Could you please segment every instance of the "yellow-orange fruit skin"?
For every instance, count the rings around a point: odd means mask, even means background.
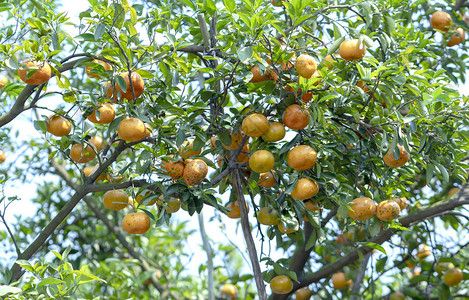
[[[122,72],[119,76],[123,78],[126,83],[126,90],[124,93],[123,91],[117,82],[116,82],[114,86],[108,81],[104,86],[106,92],[106,96],[113,99],[115,101],[121,101],[124,99],[133,100],[132,85],[135,95],[135,99],[141,96],[143,92],[145,87],[144,82],[140,75],[136,72],[131,72],[132,87],[130,84],[129,77],[129,72]],[[118,98],[119,93],[121,95],[119,99]]]
[[[376,211],[376,205],[373,200],[367,197],[361,197],[353,200],[350,205],[350,209],[348,211],[350,217],[358,221],[362,221],[370,219],[375,213]]]
[[[163,167],[171,178],[174,180],[176,180],[182,177],[184,172],[185,164],[181,161],[175,161],[177,162],[171,161],[163,161],[162,164]]]
[[[165,200],[166,205],[164,206],[166,213],[171,214],[177,212],[181,207],[181,200],[178,198],[171,197],[171,198]],[[162,205],[163,204],[161,200],[160,199],[157,203],[158,205]]]
[[[275,171],[272,170],[264,173],[261,173],[259,178],[257,182],[259,186],[261,186],[265,188],[269,188],[274,186],[276,185],[276,181],[274,175]]]
[[[245,135],[240,132],[235,133],[231,134],[231,143],[228,145],[222,143],[222,145],[225,149],[229,150],[233,150],[237,149],[240,145],[244,136]]]
[[[273,278],[270,283],[270,287],[272,291],[273,292],[277,294],[287,294],[291,292],[293,288],[293,284],[291,280],[288,276],[282,275],[278,275]]]
[[[317,70],[317,64],[314,58],[311,56],[307,54],[301,54],[297,59],[295,63],[295,68],[299,74],[301,76],[307,79],[311,78],[313,75]]]
[[[184,167],[183,176],[184,181],[189,185],[192,186],[198,185],[203,182],[208,172],[208,167],[206,163],[202,160],[198,159],[193,159],[195,160],[192,160]]]
[[[291,129],[296,130],[300,130],[305,128],[309,123],[309,112],[306,110],[302,110],[300,106],[297,104],[293,104],[289,106],[288,106],[284,112],[283,115],[282,120],[284,125]]]
[[[51,68],[47,61],[42,62],[38,62],[29,60],[26,60],[23,62],[26,66],[23,68],[18,69],[18,75],[22,81],[28,84],[34,85],[38,85],[46,83],[50,79],[51,75]],[[30,77],[26,78],[28,73],[28,69],[35,69],[35,72]]]
[[[222,296],[226,296],[222,299],[226,299],[226,297],[230,297],[229,299],[232,300],[236,300],[237,298],[238,291],[236,287],[237,286],[235,286],[231,284],[225,284],[221,287],[220,291]]]
[[[268,128],[267,131],[263,134],[261,136],[262,139],[267,142],[276,142],[282,140],[285,136],[286,133],[285,128],[283,124],[279,122],[273,122],[271,123],[270,123]]]
[[[340,290],[344,289],[348,287],[350,283],[350,281],[347,281],[346,278],[345,273],[341,272],[337,272],[339,273],[334,273],[332,276],[332,281],[334,288]]]
[[[399,198],[393,198],[392,200],[396,202],[399,206],[401,211],[405,209],[407,206],[407,199],[406,197],[403,197]]]
[[[259,150],[255,152],[254,152],[249,159],[249,167],[255,172],[260,173],[264,173],[270,171],[273,167],[275,163],[275,160],[273,154],[266,150]]]
[[[111,210],[117,211],[125,208],[128,204],[128,196],[124,191],[120,190],[108,190],[104,195],[103,199],[103,203],[105,207]]]
[[[194,150],[194,146],[193,141],[189,141],[191,142],[185,142],[179,152],[182,158],[184,159],[200,155],[202,150],[200,149],[196,151]]]
[[[399,291],[400,292],[394,292],[389,296],[389,300],[405,300],[405,297],[403,293]]]
[[[149,230],[150,226],[150,219],[147,214],[146,214],[142,212],[135,212],[137,213],[132,213],[125,216],[123,220],[122,226],[124,230],[128,233],[133,234],[143,234]]]
[[[250,81],[250,82],[255,83],[261,82],[266,80],[266,79],[260,72],[260,70],[258,66],[256,64],[253,68],[252,66],[251,72],[253,76]]]
[[[363,42],[360,46],[358,39],[354,39],[350,40],[346,40],[341,43],[339,47],[339,55],[344,59],[350,61],[356,61],[362,59],[366,53],[366,47],[364,43]]]
[[[4,152],[1,150],[0,151],[0,163],[2,163],[6,160],[6,156]]]
[[[0,75],[0,89],[4,88],[8,82],[8,78],[4,75]]]
[[[459,284],[462,280],[463,278],[463,274],[460,268],[452,268],[448,270],[447,270],[443,276],[443,280],[446,285],[449,286],[455,286]]]
[[[149,197],[152,193],[149,191],[148,190],[145,194],[141,194],[136,196],[135,201],[140,204],[141,201],[147,197]],[[154,199],[144,205],[149,206],[155,204],[157,201],[155,197]]]
[[[145,137],[145,134],[146,128],[144,124],[140,119],[136,118],[125,118],[127,119],[123,119],[119,125],[118,130],[118,134],[120,138],[126,141],[131,142],[139,141]]]
[[[112,70],[112,66],[108,63],[104,61],[96,59],[93,59],[92,62],[97,63],[104,67],[105,70],[108,71]],[[86,69],[86,74],[90,77],[94,77],[100,79],[100,76],[90,71],[94,69],[94,68],[90,66],[86,66],[85,71]]]
[[[458,28],[452,32],[451,33],[451,37],[449,41],[447,42],[447,46],[450,47],[457,45],[464,42],[465,40],[465,32],[462,28]]]
[[[97,109],[100,114],[99,121],[96,115],[96,109],[94,109],[92,113],[86,118],[93,123],[100,124],[108,124],[112,122],[114,120],[115,116],[115,110],[113,106],[109,103],[103,103]]]
[[[232,210],[226,213],[229,218],[235,219],[240,218],[241,215],[240,210],[239,203],[237,200],[233,202],[229,202],[226,207]],[[247,212],[249,212],[249,207],[247,203],[245,203]]]
[[[419,260],[425,260],[431,253],[432,248],[427,245],[423,245],[418,251],[416,255]]]
[[[386,200],[379,203],[376,210],[376,214],[379,219],[385,221],[389,221],[393,220],[398,216],[400,212],[400,208],[399,204],[392,200]]]
[[[79,163],[86,163],[94,159],[96,156],[97,149],[93,147],[88,146],[87,144],[84,151],[83,148],[81,144],[74,144],[71,149],[70,154],[70,156],[74,162]]]
[[[293,169],[301,171],[311,169],[316,163],[317,159],[317,155],[314,149],[307,145],[299,145],[290,150],[287,157],[287,162]]]
[[[288,234],[296,232],[297,230],[289,228],[284,228],[281,222],[278,223],[278,228],[280,232],[284,234]]]
[[[93,136],[89,141],[89,143],[93,144],[98,151],[103,149],[103,138],[101,136],[95,135],[97,136]]]
[[[405,150],[403,146],[399,145],[398,144],[398,148],[400,152],[400,156],[396,159],[394,158],[394,154],[389,149],[387,153],[382,160],[386,163],[385,164],[391,167],[400,167],[407,163],[407,162],[410,158],[410,153],[409,153]]]
[[[437,29],[443,31],[448,31],[449,29],[453,24],[453,22],[450,14],[443,11],[437,11],[432,14],[430,21],[431,25],[433,29]]]
[[[263,207],[258,213],[257,218],[260,224],[267,225],[267,226],[276,225],[279,223],[278,216],[279,218],[279,211],[271,207]]]
[[[245,117],[242,123],[242,130],[244,134],[250,137],[259,137],[264,134],[268,130],[269,126],[269,122],[265,116],[264,115],[255,113]]]
[[[310,198],[314,196],[318,193],[319,189],[318,185],[316,181],[309,178],[303,178],[299,179],[290,195],[296,200],[305,200]]]
[[[52,117],[47,121],[47,131],[53,135],[59,137],[67,136],[71,131],[71,122],[62,116],[56,115]]]
[[[295,293],[296,300],[309,300],[313,294],[313,292],[307,287],[303,287],[305,288],[298,289]]]

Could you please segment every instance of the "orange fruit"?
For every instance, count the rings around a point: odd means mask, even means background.
[[[418,251],[416,256],[420,259],[418,260],[425,260],[426,258],[427,257],[431,255],[431,247],[427,245],[423,245]]]
[[[287,294],[291,292],[293,288],[293,284],[291,280],[288,276],[282,275],[278,275],[273,278],[270,283],[270,287],[272,291],[273,292],[277,294]]]
[[[264,134],[268,130],[269,126],[269,122],[265,116],[261,114],[255,113],[244,118],[243,122],[242,123],[242,130],[244,134],[250,137],[259,137]]]
[[[302,178],[297,181],[297,182],[292,192],[291,191],[291,196],[296,200],[305,200],[310,198],[314,196],[318,193],[319,189],[318,185],[316,181],[309,178]]]
[[[274,6],[279,6],[277,7],[281,6],[285,6],[283,4],[283,0],[271,0],[271,4]]]
[[[301,54],[296,60],[295,64],[295,68],[299,74],[301,76],[307,79],[311,78],[313,74],[317,71],[317,64],[314,58],[311,56],[307,54]]]
[[[237,200],[233,202],[229,202],[226,206],[228,208],[232,210],[226,213],[228,217],[233,219],[240,218],[241,215],[240,210],[239,203]],[[248,211],[249,213],[249,207],[247,203],[245,201],[247,213]]]
[[[187,185],[194,186],[199,184],[202,183],[206,176],[208,172],[208,167],[206,163],[202,160],[200,159],[194,159],[189,162],[184,168],[183,174],[183,178]]]
[[[71,131],[71,122],[67,119],[63,117],[58,115],[53,116],[47,120],[47,131],[53,135],[59,137],[67,136]]]
[[[367,197],[362,197],[358,198],[355,198],[350,204],[350,208],[348,211],[350,217],[358,221],[362,221],[370,219],[375,213],[376,211],[376,205],[373,200]]]
[[[443,31],[448,31],[449,29],[453,24],[453,22],[450,14],[446,12],[442,11],[435,11],[432,15],[430,21],[430,23],[433,29],[437,29]]]
[[[148,197],[152,195],[152,193],[151,191],[147,191],[145,194],[141,194],[136,196],[135,200],[138,204],[143,200]],[[154,198],[154,199],[144,205],[148,206],[152,205],[156,203],[156,198]]]
[[[315,165],[317,160],[317,156],[315,150],[311,147],[307,145],[299,145],[290,150],[287,156],[287,162],[289,166],[296,170],[302,171],[307,170],[311,168]]]
[[[319,205],[319,204],[311,200],[308,201],[304,203],[306,209],[312,212],[315,212],[320,210]]]
[[[82,145],[77,143],[73,145],[70,151],[70,156],[74,162],[79,163],[86,163],[94,159],[96,156],[97,149],[94,146],[86,145],[85,149],[83,149]]]
[[[407,206],[407,199],[404,197],[400,198],[393,198],[392,200],[396,202],[399,206],[401,211],[405,209]]]
[[[275,161],[274,157],[271,152],[270,152],[266,150],[259,150],[255,152],[254,152],[249,159],[249,167],[255,172],[260,173],[264,173],[270,171],[273,167],[275,163]]]
[[[115,110],[113,106],[109,103],[102,103],[97,109],[99,113],[99,120],[97,117],[96,113],[96,109],[94,109],[92,113],[86,118],[93,123],[100,124],[108,124],[112,122],[114,120],[115,116]]]
[[[270,207],[263,207],[258,213],[257,218],[260,224],[271,226],[272,225],[277,225],[279,222],[279,212],[277,209]]]
[[[0,89],[4,88],[8,82],[8,78],[4,75],[0,75]]]
[[[231,143],[228,145],[222,144],[223,147],[228,150],[233,150],[237,149],[240,145],[244,136],[245,135],[240,132],[236,132],[238,133],[232,133],[231,136]]]
[[[102,150],[103,148],[103,140],[101,136],[93,136],[89,141],[89,143],[93,144],[96,147],[97,151]]]
[[[405,297],[403,293],[399,291],[398,292],[394,292],[389,296],[389,300],[405,300]]]
[[[182,158],[185,159],[190,157],[197,156],[201,154],[202,150],[200,149],[196,151],[194,149],[193,141],[186,141],[179,150],[179,152]]]
[[[295,292],[296,300],[309,300],[313,294],[313,292],[307,287],[302,287],[304,288],[299,289]]]
[[[126,84],[126,90],[124,93],[120,86],[116,81],[114,86],[109,82],[106,83],[104,87],[106,91],[106,96],[113,99],[115,101],[121,101],[124,99],[133,100],[132,86],[133,86],[133,90],[135,94],[135,98],[140,97],[144,90],[144,82],[141,76],[136,72],[131,72],[131,77],[132,87],[130,84],[129,76],[129,72],[122,72],[119,76],[123,78]],[[118,97],[120,93],[120,98]]]
[[[282,222],[279,221],[278,226],[277,226],[280,232],[284,234],[288,234],[293,233],[297,231],[297,229],[287,228],[289,227],[285,228],[284,229]]]
[[[50,79],[51,75],[51,68],[47,61],[40,62],[34,61],[28,59],[23,61],[23,65],[18,69],[18,74],[21,80],[27,84],[36,85],[44,84]]]
[[[299,88],[296,93],[293,88],[289,85],[288,85],[284,88],[288,91],[294,93],[296,97],[299,97],[300,93],[301,95],[301,99],[305,102],[309,102],[312,98],[312,92],[302,92],[302,90],[303,89]],[[314,73],[312,77],[314,78],[319,76],[317,71],[316,73]],[[319,84],[319,81],[318,81],[314,84],[315,86]]]
[[[360,46],[358,39],[352,39],[350,40],[346,40],[341,43],[339,47],[339,53],[342,58],[349,61],[355,61],[359,60],[363,58],[366,52],[366,46],[363,42]]]
[[[236,300],[237,298],[238,291],[236,287],[232,284],[225,284],[220,288],[221,296],[223,296],[223,300],[224,299]]]
[[[132,213],[125,216],[123,220],[122,226],[124,230],[128,233],[133,234],[142,234],[146,232],[147,232],[150,227],[150,220],[149,216],[145,213],[141,212],[135,212],[137,213]]]
[[[266,79],[260,72],[260,70],[258,66],[256,64],[253,68],[252,66],[251,72],[253,76],[250,81],[250,82],[255,83],[261,82],[266,80]]]
[[[126,207],[128,203],[128,196],[124,191],[120,190],[109,190],[104,194],[103,201],[104,206],[109,209],[116,211],[120,210]]]
[[[448,270],[447,270],[443,276],[443,280],[446,285],[449,286],[453,286],[457,285],[461,282],[463,278],[463,274],[460,268],[452,268]]]
[[[2,163],[6,160],[6,156],[4,152],[1,150],[0,151],[0,163]]]
[[[144,124],[140,119],[131,117],[133,118],[127,118],[123,119],[119,125],[118,130],[118,134],[120,138],[126,141],[131,142],[139,141],[145,137],[146,128]]]
[[[93,59],[92,61],[93,63],[97,63],[103,66],[104,70],[108,71],[112,70],[112,66],[108,63],[104,61],[96,59]],[[100,76],[92,72],[93,69],[94,71],[94,68],[90,66],[86,66],[85,71],[86,69],[86,74],[90,77],[94,77],[100,79]]]
[[[345,273],[341,272],[337,272],[332,275],[332,283],[335,289],[341,290],[346,288],[350,286],[351,280],[346,280],[346,276]]]
[[[181,161],[175,161],[177,162],[171,161],[167,161],[167,162],[163,160],[162,163],[163,168],[165,169],[167,173],[173,180],[177,180],[183,176],[185,166],[183,162]]]
[[[96,166],[88,166],[83,169],[84,176],[87,177],[88,177],[98,169],[99,165],[94,165]],[[107,179],[108,176],[107,176],[102,173],[98,177],[95,181],[96,182]]]
[[[170,198],[165,200],[166,205],[164,206],[165,210],[168,214],[171,214],[177,212],[181,207],[181,202],[179,198],[171,197]],[[162,201],[158,201],[158,205],[162,205]]]
[[[327,55],[324,59],[323,64],[330,70],[332,70],[335,65],[337,62],[332,55]]]
[[[283,115],[283,124],[289,128],[295,130],[300,130],[305,128],[309,123],[309,112],[306,110],[302,110],[300,106],[297,104],[293,104],[289,106],[288,106],[284,112]]]
[[[266,188],[269,188],[275,186],[276,184],[275,176],[274,175],[275,171],[273,170],[263,173],[261,173],[259,178],[257,182],[259,186]]]
[[[457,29],[451,32],[451,37],[447,44],[448,47],[451,47],[459,44],[464,42],[465,40],[465,31],[461,28],[457,28]]]
[[[285,136],[286,133],[285,128],[283,124],[279,122],[274,122],[270,123],[268,128],[266,132],[260,136],[262,139],[267,142],[274,142],[282,140]]]
[[[277,81],[278,77],[277,73],[276,72],[273,68],[269,68],[265,70],[264,76],[265,80],[272,81]]]
[[[145,137],[150,137],[153,130],[153,129],[148,123],[144,123],[146,129],[145,132]]]
[[[452,196],[457,194],[458,192],[459,194],[460,188],[456,187],[451,188],[448,192],[448,197],[452,197]]]
[[[403,146],[399,145],[397,145],[398,148],[400,152],[400,156],[396,159],[394,158],[394,154],[390,152],[390,148],[387,153],[384,157],[383,159],[386,165],[390,166],[391,167],[399,167],[404,165],[410,158],[410,154],[405,150]]]
[[[400,208],[399,204],[392,200],[386,200],[379,203],[376,210],[376,214],[379,219],[385,221],[389,221],[393,220],[398,216],[400,212]]]
[[[213,149],[217,148],[216,147],[216,141],[219,139],[215,136],[212,136],[210,139],[210,147]]]

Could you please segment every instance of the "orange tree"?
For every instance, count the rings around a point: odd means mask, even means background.
[[[80,13],[75,35],[71,33],[67,17],[54,1],[11,1],[0,5],[6,25],[1,30],[1,64],[8,81],[1,90],[0,127],[3,156],[3,184],[13,183],[13,175],[26,181],[28,172],[53,172],[71,192],[66,202],[38,215],[40,230],[15,246],[18,260],[4,276],[6,283],[18,284],[28,262],[82,203],[105,224],[108,214],[125,221],[122,225],[126,232],[152,235],[180,206],[193,216],[209,205],[232,218],[239,218],[249,255],[258,298],[285,299],[297,291],[296,299],[307,299],[312,291],[320,297],[370,297],[381,295],[440,298],[461,294],[468,283],[463,281],[467,258],[464,205],[469,204],[464,188],[466,178],[467,140],[466,99],[455,87],[465,81],[465,59],[466,1],[442,1],[433,6],[421,1],[364,1],[337,3],[307,0],[140,1],[90,1],[89,9]],[[31,110],[37,113],[32,119],[37,130],[30,145],[39,149],[34,155],[10,160],[18,143],[12,135],[15,119]],[[251,229],[263,231],[262,243],[273,243],[284,252],[284,258],[272,257],[256,248]],[[164,294],[157,277],[151,279],[162,298],[183,296]],[[261,212],[258,224],[250,224],[247,215]],[[108,224],[106,229],[122,237],[123,231]],[[64,100],[55,105],[48,104],[53,94]],[[213,281],[208,288],[209,299],[213,297]],[[136,198],[129,211],[128,195]],[[10,240],[15,241],[15,234],[7,227]],[[144,267],[147,261],[134,256]]]

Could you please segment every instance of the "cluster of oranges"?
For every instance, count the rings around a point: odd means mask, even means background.
[[[443,32],[445,36],[448,40],[447,45],[449,47],[457,45],[465,41],[465,32],[461,27],[457,28],[454,28],[454,24],[451,16],[449,13],[442,11],[435,11],[432,15],[430,21],[432,28]],[[465,22],[468,19],[463,18]]]

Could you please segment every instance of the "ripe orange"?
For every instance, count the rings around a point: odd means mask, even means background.
[[[165,210],[168,214],[171,214],[177,212],[181,207],[181,202],[179,198],[171,197],[165,200],[166,205],[164,206]],[[162,205],[162,201],[160,200],[156,203],[158,203],[158,205]]]
[[[423,245],[418,251],[416,256],[420,259],[418,260],[425,260],[430,254],[431,256],[431,247],[427,245]]]
[[[151,191],[147,191],[144,195],[143,193],[141,194],[136,196],[135,200],[139,205],[141,201],[148,197],[152,195],[152,193]],[[144,205],[148,206],[152,205],[156,203],[156,198],[154,198],[154,199]]]
[[[298,89],[296,93],[293,88],[289,85],[288,85],[284,88],[288,91],[294,93],[296,97],[299,97],[300,93],[301,95],[301,99],[305,102],[309,102],[312,98],[312,92],[303,92],[301,88]],[[312,77],[315,78],[319,76],[318,74],[320,73],[316,72],[315,72]],[[314,83],[315,86],[319,84],[321,82],[319,81],[318,81]]]
[[[259,186],[261,186],[265,188],[269,188],[275,186],[276,184],[275,176],[274,175],[275,171],[273,170],[263,173],[261,173],[259,178],[257,182]]]
[[[288,106],[284,112],[283,115],[283,124],[289,128],[295,130],[300,130],[305,128],[309,123],[309,112],[306,110],[302,110],[302,108],[297,104],[293,104],[289,106]]]
[[[317,160],[317,156],[315,150],[311,147],[307,145],[299,145],[290,150],[287,157],[287,162],[293,169],[301,171],[307,170],[311,168],[315,165]]]
[[[391,167],[399,167],[404,165],[410,158],[410,153],[409,153],[405,150],[403,146],[399,145],[398,144],[398,148],[400,152],[400,157],[397,159],[394,158],[394,154],[389,149],[387,153],[384,157],[383,159],[386,165],[390,166]]]
[[[96,156],[97,149],[94,146],[86,145],[84,151],[82,145],[77,143],[73,145],[70,151],[70,155],[73,161],[77,163],[86,163],[94,159]]]
[[[301,54],[297,59],[295,63],[295,68],[299,74],[301,76],[307,79],[311,78],[313,74],[317,71],[317,64],[314,58],[311,56],[307,54]]]
[[[1,150],[0,151],[0,163],[2,163],[6,160],[6,156],[4,152]]]
[[[272,81],[277,81],[278,77],[278,76],[275,70],[274,69],[269,67],[270,68],[267,68],[264,74],[264,76],[265,80]]]
[[[393,220],[398,216],[400,212],[400,208],[399,204],[392,200],[386,200],[379,203],[376,210],[376,214],[379,219],[385,221],[389,221]]]
[[[108,71],[112,70],[112,66],[108,63],[104,61],[96,59],[93,59],[92,61],[93,63],[97,63],[103,66],[104,70]],[[86,74],[91,77],[94,77],[100,79],[100,76],[92,72],[93,69],[94,71],[94,68],[90,66],[86,66],[85,71],[86,69]]]
[[[393,198],[392,200],[396,202],[399,206],[401,211],[405,209],[407,206],[407,201],[406,197],[401,197],[403,198]]]
[[[97,135],[93,137],[88,141],[96,147],[97,151],[102,150],[104,145],[103,143],[103,139],[102,137]]]
[[[355,61],[359,60],[363,58],[366,52],[366,46],[363,42],[360,46],[358,39],[353,39],[351,40],[346,40],[341,43],[339,47],[339,53],[342,58],[349,61]]]
[[[451,47],[459,44],[464,42],[465,40],[465,31],[461,28],[457,28],[457,29],[451,32],[451,37],[447,44],[448,47]]]
[[[115,110],[113,106],[109,103],[104,103],[99,106],[97,110],[98,110],[100,116],[98,120],[96,113],[96,109],[94,109],[92,113],[86,118],[93,123],[102,124],[108,124],[112,122],[114,120],[115,116]]]
[[[309,300],[313,294],[313,292],[307,287],[302,287],[304,288],[299,289],[295,292],[296,300]]]
[[[216,141],[219,139],[215,136],[212,136],[210,139],[210,147],[213,149],[217,148],[216,147]]]
[[[194,149],[193,141],[186,141],[179,150],[179,152],[182,158],[184,159],[189,158],[195,156],[197,156],[201,154],[202,150],[200,149],[196,151]]]
[[[118,130],[118,134],[120,138],[124,140],[129,142],[133,142],[138,141],[144,138],[145,136],[146,129],[144,124],[140,119],[131,117],[133,118],[127,118],[123,119],[119,125]]]
[[[88,166],[83,169],[84,176],[87,177],[88,177],[94,172],[98,169],[99,165],[94,165],[96,166]],[[108,178],[110,176],[107,176],[103,173],[98,176],[98,178],[94,181],[96,182],[104,180]]]
[[[289,228],[284,228],[282,222],[279,222],[278,226],[277,226],[280,232],[284,234],[288,234],[293,233],[297,231],[297,229]]]
[[[332,55],[327,55],[324,59],[323,64],[330,70],[332,70],[335,65],[337,62]]]
[[[223,299],[227,299],[228,296],[230,300],[236,300],[237,298],[238,291],[236,287],[232,284],[224,284],[221,288],[221,294],[223,297]]]
[[[435,11],[432,15],[430,21],[431,25],[433,29],[437,29],[443,31],[448,31],[449,29],[453,24],[453,22],[450,14],[446,12],[442,11]]]
[[[255,172],[260,173],[264,173],[270,171],[273,167],[275,163],[275,161],[274,157],[271,152],[270,152],[266,150],[259,150],[255,152],[254,152],[249,159],[249,167]]]
[[[313,201],[314,200],[310,200],[304,203],[306,209],[312,212],[315,212],[320,210],[319,204]]]
[[[255,83],[261,82],[266,80],[266,78],[260,73],[260,69],[259,69],[258,65],[254,65],[256,66],[252,67],[251,72],[253,75],[253,76],[250,81],[250,82]]]
[[[376,211],[376,205],[373,200],[367,197],[363,197],[359,198],[355,198],[350,204],[350,208],[348,211],[350,217],[358,221],[362,221],[370,219],[375,213]]]
[[[257,218],[260,224],[271,226],[272,225],[277,225],[279,222],[279,212],[277,209],[270,207],[263,207],[258,213]]]
[[[260,136],[262,139],[267,142],[274,142],[282,140],[285,136],[286,133],[285,128],[283,124],[279,122],[274,122],[270,123],[268,128],[266,132]]]
[[[271,4],[274,6],[279,6],[277,7],[281,6],[285,6],[283,4],[283,0],[271,0]]]
[[[184,168],[183,175],[184,180],[188,185],[193,186],[197,185],[203,182],[208,172],[208,167],[206,163],[202,160],[200,159],[195,159],[188,162]]]
[[[346,280],[346,276],[345,273],[341,272],[337,272],[332,275],[332,283],[335,289],[337,289],[341,290],[346,288],[350,286],[351,282],[351,280]]]
[[[142,234],[146,232],[147,232],[150,227],[150,219],[146,213],[140,212],[135,212],[137,213],[132,213],[125,216],[123,220],[122,226],[124,230],[128,233],[133,234]]]
[[[238,133],[232,133],[231,136],[231,143],[228,145],[222,144],[223,147],[228,150],[234,150],[238,148],[239,147],[244,136],[245,135],[240,132],[236,132]]]
[[[443,276],[443,280],[446,285],[449,286],[453,286],[457,285],[461,282],[463,278],[463,274],[460,268],[452,268],[448,270],[447,270]]]
[[[255,113],[244,118],[243,122],[242,123],[242,130],[244,134],[250,137],[259,137],[265,133],[266,133],[269,127],[269,122],[265,116],[261,114]]]
[[[405,300],[405,297],[403,293],[399,291],[398,292],[394,292],[389,296],[389,300]]]
[[[116,82],[114,86],[109,82],[105,83],[106,96],[113,99],[115,101],[121,101],[124,99],[133,100],[132,85],[135,94],[135,98],[140,97],[144,90],[144,82],[142,78],[138,73],[134,72],[131,73],[132,86],[130,85],[129,76],[129,72],[124,72],[119,75],[125,80],[126,86],[126,90],[124,93],[123,91],[117,82]],[[118,97],[120,93],[120,98]]]
[[[4,88],[8,82],[8,78],[4,75],[0,75],[0,89]]]
[[[287,294],[291,292],[293,288],[293,284],[291,280],[288,276],[282,275],[278,275],[273,278],[270,283],[270,287],[272,291],[273,292],[277,294]]]
[[[104,206],[109,209],[116,211],[120,210],[126,207],[128,203],[128,196],[124,191],[120,190],[109,190],[104,194],[103,201]]]
[[[237,200],[233,202],[229,202],[226,206],[228,208],[232,210],[226,213],[228,217],[233,219],[240,218],[241,215],[240,210],[239,203]],[[245,201],[247,213],[248,211],[249,213],[249,207],[247,203]]]
[[[50,79],[51,75],[51,68],[47,61],[40,62],[34,61],[28,59],[23,61],[23,65],[18,69],[18,75],[22,81],[28,84],[34,85],[38,85],[46,83]]]
[[[446,271],[450,269],[455,268],[454,264],[449,262],[437,262],[436,267],[435,265],[435,270],[439,275],[443,275]]]
[[[310,198],[314,196],[318,193],[319,189],[318,185],[316,181],[309,178],[301,178],[296,184],[292,192],[291,191],[291,196],[296,200],[305,200]]]
[[[176,180],[182,177],[183,175],[184,170],[185,166],[183,162],[181,161],[175,161],[177,162],[171,161],[167,161],[167,162],[163,160],[162,163],[163,168],[164,168],[170,177],[174,180]]]
[[[47,131],[53,135],[59,137],[67,136],[71,131],[71,122],[67,119],[63,117],[58,115],[53,116],[47,120]]]

